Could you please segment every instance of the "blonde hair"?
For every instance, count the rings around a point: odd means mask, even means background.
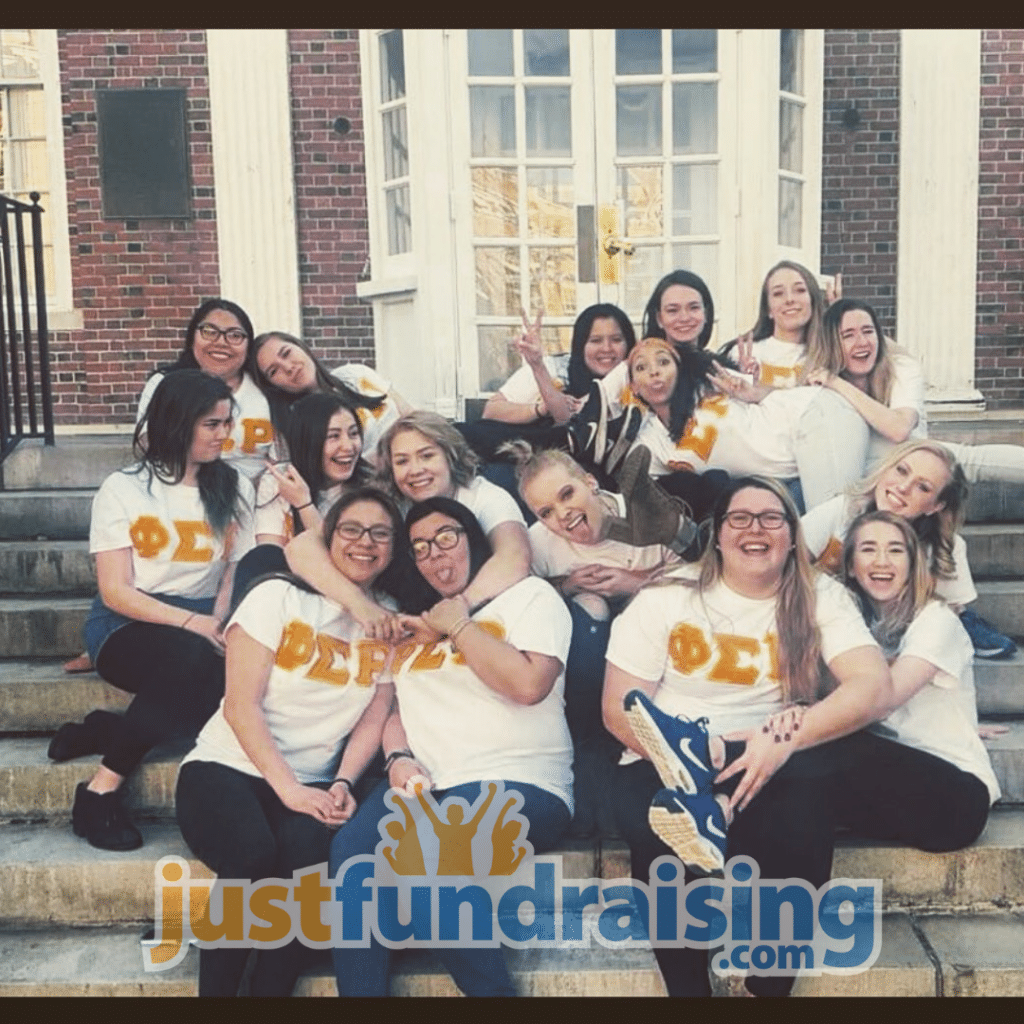
[[[448,464],[453,484],[457,487],[468,485],[476,474],[479,460],[461,433],[439,414],[423,410],[415,410],[395,421],[382,437],[379,446],[380,455],[376,478],[377,482],[394,496],[403,497],[397,487],[391,465],[391,449],[396,436],[406,432],[416,432],[440,448]]]
[[[769,478],[756,476],[734,479],[716,502],[712,512],[712,537],[699,564],[698,588],[702,593],[722,578],[722,558],[717,544],[725,518],[734,497],[741,490],[751,488],[765,490],[776,496],[782,505],[793,543],[782,572],[782,577],[777,596],[776,619],[781,690],[785,703],[813,701],[819,695],[824,667],[821,654],[820,634],[815,617],[816,596],[815,591],[816,570],[812,567],[801,529],[799,513],[784,486]]]
[[[875,471],[850,490],[850,501],[856,514],[877,510],[875,492],[881,479],[905,458],[917,451],[925,451],[939,459],[948,471],[949,479],[936,498],[943,505],[938,511],[918,517],[913,523],[913,529],[929,555],[929,570],[936,578],[951,579],[957,574],[953,552],[956,536],[964,520],[968,489],[963,469],[951,451],[939,442],[926,439],[908,440],[897,447]]]
[[[889,512],[877,510],[861,514],[850,526],[844,542],[842,563],[843,581],[855,596],[874,637],[890,657],[895,654],[908,627],[933,596],[934,581],[917,535],[908,520]],[[861,528],[873,522],[885,523],[898,529],[906,546],[910,563],[910,569],[907,583],[896,599],[883,609],[864,591],[852,570],[858,534]]]
[[[557,449],[535,449],[528,441],[521,439],[512,439],[497,447],[497,453],[506,455],[512,463],[519,492],[525,502],[524,488],[543,471],[556,466],[561,468],[577,479],[585,480],[590,475],[586,469],[565,452]]]

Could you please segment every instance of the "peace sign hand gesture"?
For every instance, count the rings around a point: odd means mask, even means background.
[[[741,372],[751,376],[755,385],[760,383],[761,368],[752,351],[753,343],[752,332],[748,331],[738,339],[736,347],[736,361]]]
[[[543,311],[538,311],[535,321],[531,322],[525,310],[521,310],[521,316],[524,330],[514,342],[515,347],[527,364],[532,367],[536,367],[542,364],[544,353],[543,346],[541,342],[540,333]]]

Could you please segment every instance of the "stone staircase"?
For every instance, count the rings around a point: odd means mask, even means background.
[[[66,676],[59,662],[81,649],[81,628],[96,584],[86,544],[91,493],[106,474],[130,461],[126,438],[64,438],[56,450],[25,444],[6,462],[0,503],[0,995],[195,995],[198,958],[193,954],[169,972],[145,973],[138,939],[153,917],[155,863],[169,853],[188,859],[195,878],[210,874],[186,848],[173,819],[174,781],[182,750],[155,750],[130,783],[127,798],[146,841],[140,850],[128,853],[99,852],[72,834],[68,820],[75,786],[92,775],[97,757],[55,765],[45,757],[49,736],[64,721],[79,720],[92,708],[122,709],[129,698],[93,675]],[[848,977],[829,975],[798,979],[795,995],[1024,995],[1024,658],[977,663],[976,674],[981,715],[1007,723],[1011,732],[988,743],[1004,795],[977,844],[952,855],[931,855],[886,844],[841,841],[833,875],[885,880],[882,956],[868,972]],[[978,611],[1014,636],[1024,634],[1024,487],[980,484],[972,494],[966,540],[980,591]],[[511,950],[509,966],[523,995],[664,995],[651,950],[614,951],[595,946],[591,949]],[[628,875],[628,852],[618,840],[573,840],[562,846],[565,878],[620,878]],[[410,995],[457,995],[448,976],[428,953],[404,953],[399,959],[393,991]],[[932,433],[953,440],[1024,442],[1023,418],[936,422]],[[300,980],[296,995],[334,995],[333,977],[327,961]]]

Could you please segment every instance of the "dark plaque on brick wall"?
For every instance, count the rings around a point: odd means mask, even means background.
[[[182,219],[191,217],[189,175],[185,117],[186,90],[182,89],[127,89],[123,90],[97,90],[98,141],[103,210],[105,218],[149,218]]]

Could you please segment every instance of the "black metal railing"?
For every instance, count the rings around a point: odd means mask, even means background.
[[[44,438],[47,445],[54,445],[53,405],[51,389],[42,225],[43,210],[39,205],[39,193],[31,192],[31,205],[0,195],[0,414],[0,462],[25,438]],[[30,238],[26,236],[26,217],[29,221]]]

